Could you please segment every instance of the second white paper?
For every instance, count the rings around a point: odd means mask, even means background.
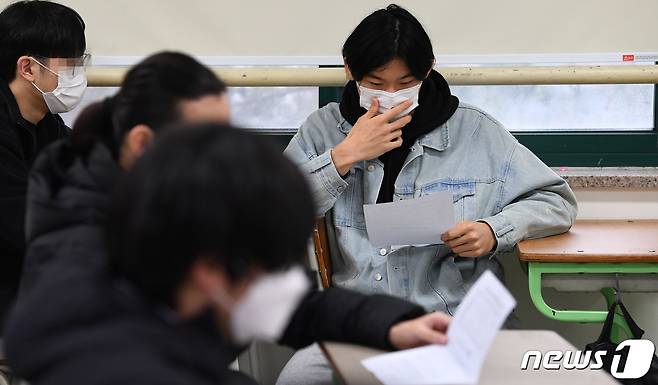
[[[447,345],[433,345],[391,353],[384,354],[363,360],[362,364],[385,385],[430,385],[453,384],[473,384],[477,383],[484,360],[498,331],[517,302],[501,282],[490,271],[486,271],[471,288],[461,303],[447,332],[448,340]],[[481,322],[484,318],[488,322]]]

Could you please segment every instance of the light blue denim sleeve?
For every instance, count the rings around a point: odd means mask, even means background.
[[[316,215],[321,216],[331,209],[340,195],[344,192],[348,185],[338,172],[331,157],[331,150],[337,143],[327,133],[332,127],[323,127],[329,124],[321,119],[322,111],[318,111],[308,118],[291,140],[284,152],[293,162],[299,165],[303,173],[307,176],[316,206]]]
[[[525,147],[516,141],[507,165],[502,192],[499,198],[499,213],[483,219],[493,230],[498,242],[496,252],[505,252],[511,250],[520,240],[539,238],[562,233],[568,231],[572,225],[577,215],[577,203],[574,193],[566,182]]]

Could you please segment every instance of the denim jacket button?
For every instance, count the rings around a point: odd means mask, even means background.
[[[375,170],[375,166],[374,165],[370,165],[367,167],[367,171],[372,172]]]
[[[387,254],[387,250],[384,248],[383,248],[379,250],[379,254],[382,256],[385,256]]]
[[[374,277],[376,281],[381,281],[382,279],[382,275],[380,273],[376,273]]]

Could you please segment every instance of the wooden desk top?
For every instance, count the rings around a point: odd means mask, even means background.
[[[529,350],[537,350],[544,352],[551,350],[577,350],[573,346],[556,333],[552,331],[504,330],[499,332],[485,360],[478,384],[483,385],[513,385],[517,384],[548,385],[583,385],[588,384],[595,385],[613,385],[618,384],[612,377],[602,370],[549,370],[543,369],[522,371],[520,367],[525,352]],[[326,342],[321,344],[322,350],[327,357],[340,381],[345,385],[381,385],[381,382],[362,366],[361,360],[384,352],[369,348],[341,343],[330,343]]]
[[[571,230],[567,233],[540,239],[522,241],[518,245],[519,257],[522,261],[535,262],[570,262],[609,263],[613,262],[636,263],[658,262],[658,220],[638,220],[634,221],[618,220],[580,220],[575,223]]]

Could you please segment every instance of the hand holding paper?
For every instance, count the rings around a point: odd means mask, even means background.
[[[407,349],[422,346],[429,344],[445,344],[447,341],[446,331],[452,319],[450,315],[439,312],[434,312],[414,319],[401,322],[390,328],[389,335],[389,342],[397,349]]]
[[[372,245],[378,247],[394,245],[441,244],[441,235],[455,225],[452,191],[440,191],[433,194],[414,199],[409,199],[388,203],[364,205],[364,211],[368,236]]]
[[[473,384],[477,382],[484,360],[496,334],[515,305],[515,300],[506,288],[491,272],[487,271],[475,283],[460,305],[448,330],[448,345],[434,345],[381,355],[364,360],[362,364],[386,385]]]

